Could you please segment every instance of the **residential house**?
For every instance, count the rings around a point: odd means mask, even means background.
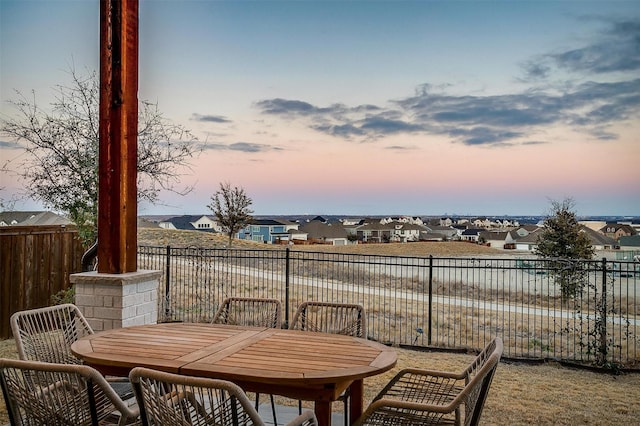
[[[579,224],[587,227],[595,231],[599,231],[602,227],[606,226],[606,222],[605,221],[585,220],[581,220],[583,221],[579,221]]]
[[[592,246],[595,250],[599,250],[618,249],[619,246],[617,241],[602,234],[582,224],[580,231],[586,234]],[[540,227],[539,230],[534,231],[523,237],[518,238],[515,243],[516,250],[520,250],[533,251],[537,247],[538,241],[544,228]]]
[[[72,225],[73,223],[68,219],[55,213],[48,211],[8,211],[0,213],[0,226],[45,226],[49,225],[60,226]]]
[[[502,249],[516,249],[517,234],[513,231],[484,231],[479,234],[479,239],[483,241],[493,248]]]
[[[593,229],[587,226],[583,225],[581,227],[581,232],[584,232],[588,237],[590,241],[592,246],[595,250],[599,250],[618,249],[619,247],[618,242],[612,238],[608,237]]]
[[[537,229],[533,230],[524,236],[518,237],[515,243],[515,249],[519,251],[533,251],[537,247],[540,236],[543,228],[535,226]],[[519,230],[515,231],[519,236],[518,232],[522,227]]]
[[[306,232],[309,241],[321,244],[338,245],[347,245],[349,241],[347,231],[342,223],[337,222],[335,223],[328,223],[317,220],[313,220],[300,226],[300,231]]]
[[[423,225],[424,224],[421,218],[419,217],[402,216],[398,217],[392,217],[384,218],[380,221],[382,224],[386,224],[396,222],[411,224]]]
[[[414,223],[393,222],[388,224],[394,227],[392,228],[390,242],[412,242],[419,241],[421,235],[425,230],[424,226],[419,225]]]
[[[361,218],[343,218],[339,220],[345,227],[358,226],[363,225],[366,221],[365,219]]]
[[[367,223],[356,228],[356,234],[358,241],[369,242],[402,242],[419,241],[421,233],[425,231],[424,227],[420,225],[400,222],[396,221],[392,222],[383,221],[386,223],[378,222]]]
[[[287,231],[288,235],[288,240],[287,237],[282,237],[280,242],[284,242],[285,241],[291,244],[292,244],[296,241],[307,241],[308,239],[308,233],[302,230],[296,229],[290,229]]]
[[[429,225],[424,225],[425,231],[421,234],[420,239],[426,241],[438,241],[451,240],[457,237],[457,230],[451,226]]]
[[[627,224],[613,223],[607,223],[605,226],[599,229],[599,232],[606,236],[611,238],[617,240],[622,237],[627,236],[632,236],[638,234],[632,226]]]
[[[453,239],[460,240],[462,239],[462,233],[470,227],[465,224],[454,224],[450,226],[456,231],[456,234]]]
[[[159,227],[166,229],[189,230],[196,230],[208,232],[222,232],[222,229],[214,217],[205,215],[184,215],[173,217],[159,223]]]
[[[477,218],[471,221],[472,225],[476,228],[481,228],[488,229],[496,226],[496,224],[490,220],[491,219],[484,217],[480,217],[482,218]]]
[[[451,227],[454,223],[452,219],[448,217],[444,218],[440,218],[439,223],[440,226],[445,227]]]
[[[480,233],[484,231],[484,229],[473,228],[470,228],[463,230],[461,234],[460,235],[460,239],[464,241],[478,242],[480,237]]]
[[[298,230],[300,224],[285,220],[263,219],[255,219],[238,233],[238,238],[248,240],[270,244],[278,243],[282,241],[289,241],[291,237],[290,230]]]
[[[357,239],[358,241],[367,242],[379,243],[386,242],[390,241],[391,235],[391,227],[374,222],[375,223],[366,223],[355,228]]]
[[[498,228],[507,228],[518,227],[519,225],[519,221],[515,220],[511,220],[504,218],[502,219],[496,219],[495,223]]]
[[[521,238],[526,236],[533,232],[535,232],[542,228],[537,225],[530,224],[526,224],[521,226],[520,226],[516,229],[513,231],[517,234],[517,238]]]

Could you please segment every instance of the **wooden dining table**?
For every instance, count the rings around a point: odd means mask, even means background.
[[[349,336],[293,330],[197,323],[162,323],[109,330],[86,336],[72,344],[71,351],[86,363],[106,375],[126,376],[133,367],[141,366],[179,374],[228,380],[240,385],[245,391],[280,395],[296,399],[314,401],[314,409],[320,426],[330,426],[332,404],[345,389],[350,388],[350,418],[353,423],[363,412],[363,379],[389,370],[395,366],[398,356],[392,348],[373,341]]]

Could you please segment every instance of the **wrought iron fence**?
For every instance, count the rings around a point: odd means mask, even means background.
[[[291,318],[298,304],[307,300],[330,301],[361,304],[366,308],[368,337],[387,344],[407,346],[481,349],[493,336],[500,335],[505,343],[505,356],[515,358],[554,359],[601,365],[619,364],[632,368],[640,368],[640,263],[628,261],[583,261],[575,262],[506,256],[502,258],[429,258],[343,254],[287,250],[205,249],[140,246],[139,251],[139,268],[164,270],[160,292],[163,296],[159,310],[162,321],[209,322],[224,297],[245,296],[278,298],[283,302],[285,323]],[[574,292],[569,294],[563,284],[574,283]]]

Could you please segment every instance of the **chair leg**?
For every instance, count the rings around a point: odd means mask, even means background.
[[[274,425],[275,426],[277,426],[276,408],[276,407],[273,394],[270,394],[270,395],[272,410]]]
[[[274,426],[277,426],[276,406],[273,394],[270,394],[271,407],[272,407],[273,422]],[[256,393],[255,407],[256,411],[259,411],[259,393]]]
[[[300,399],[298,402],[299,415],[303,414],[302,413],[302,402]]]
[[[348,395],[344,395],[344,424],[345,426],[349,426],[349,418]]]

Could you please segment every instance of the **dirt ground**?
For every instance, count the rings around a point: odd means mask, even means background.
[[[484,425],[628,425],[637,424],[640,417],[640,374],[633,373],[616,376],[584,370],[567,368],[554,363],[536,365],[500,362],[481,419]],[[369,403],[374,396],[397,371],[407,366],[450,371],[460,371],[473,360],[474,355],[442,352],[425,352],[397,349],[399,363],[392,371],[365,380],[365,404]],[[13,340],[0,341],[0,357],[17,357]],[[3,398],[0,402],[0,424],[9,423]],[[297,404],[291,400],[279,400],[278,403]],[[340,409],[341,404],[335,404],[335,409]]]

